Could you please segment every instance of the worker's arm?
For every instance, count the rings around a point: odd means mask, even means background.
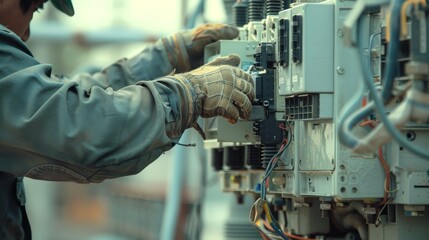
[[[253,92],[251,76],[237,67],[240,61],[238,56],[220,58],[191,72],[159,78],[151,81],[143,81],[116,90],[95,85],[82,87],[82,82],[96,81],[94,76],[112,78],[112,72],[102,72],[94,75],[78,76],[71,80],[58,79],[51,76],[52,66],[38,63],[17,36],[5,30],[0,29],[0,122],[0,171],[16,175],[48,180],[86,182],[98,182],[105,179],[134,174],[139,172],[177,142],[184,130],[195,125],[198,116],[222,116],[235,122],[240,117],[249,117]]]
[[[170,36],[162,38],[153,44],[148,45],[144,50],[132,58],[128,59],[122,59],[105,68],[101,72],[90,75],[88,74],[82,74],[71,79],[78,82],[82,88],[88,89],[93,86],[99,86],[103,88],[111,87],[115,90],[142,80],[148,80],[167,75],[173,72],[178,73],[187,72],[202,65],[204,58],[204,49],[206,45],[214,42],[220,39],[234,39],[238,34],[238,30],[236,27],[223,24],[204,24],[194,29],[180,32]]]
[[[150,80],[170,74],[174,69],[168,59],[165,49],[158,43],[149,45],[141,52],[135,56],[129,59],[123,58],[104,68],[99,72],[92,74],[85,73],[79,74],[70,78],[63,79],[63,81],[67,81],[72,80],[78,82],[81,87],[85,89],[88,89],[94,86],[98,86],[102,88],[107,88],[109,87],[116,90],[143,80]]]
[[[172,143],[177,141],[187,127],[188,115],[188,106],[186,94],[183,88],[178,82],[168,79],[142,82],[138,85],[132,85],[115,90],[96,86],[87,88],[80,85],[83,81],[78,77],[73,80],[61,81],[51,77],[51,66],[37,62],[16,35],[2,29],[0,33],[0,129],[0,170],[18,176],[26,176],[39,179],[85,182],[97,182],[110,178],[138,173],[165,151],[172,147]],[[109,78],[115,73],[107,72],[93,75],[99,77],[83,76],[88,81],[94,81],[102,76]]]

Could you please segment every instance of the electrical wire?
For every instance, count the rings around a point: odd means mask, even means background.
[[[357,108],[352,105],[356,105],[360,106],[359,101],[363,94],[363,87],[361,86],[357,92],[357,94],[343,107],[344,111],[340,117],[338,131],[338,135],[341,143],[350,148],[355,148],[359,143],[359,139],[353,135],[352,130],[357,124],[371,114],[374,110],[375,106],[373,102],[368,103],[365,107],[356,109]]]
[[[396,192],[400,190],[397,188],[393,190],[387,190],[389,189],[385,188],[385,191],[389,193],[396,193]],[[390,189],[392,188],[390,185]],[[391,184],[392,186],[392,181]]]
[[[375,127],[377,124],[378,123],[374,120],[367,120],[359,124],[360,127],[370,126],[371,128],[375,128]]]
[[[378,204],[378,206],[380,206],[384,204],[388,201],[388,198],[390,190],[390,168],[385,159],[384,159],[382,146],[380,146],[378,150],[378,158],[383,168],[385,173],[384,192],[384,196],[383,201]]]
[[[288,238],[283,232],[278,224],[272,216],[271,210],[269,208],[268,203],[266,200],[263,205],[263,208],[265,213],[266,219],[267,217],[268,222],[274,231],[275,232],[283,239],[286,240],[288,240]]]
[[[256,201],[253,207],[250,215],[257,216],[255,217],[251,217],[251,220],[258,229],[263,232],[260,225],[256,224],[258,220],[254,218],[260,217],[260,213],[264,213],[271,227],[274,231],[279,237],[284,240],[288,240],[288,237],[284,234],[282,229],[272,215],[271,211],[268,205],[266,198],[266,192],[269,185],[269,177],[276,166],[278,161],[279,156],[281,155],[290,144],[291,130],[290,126],[286,122],[286,127],[282,124],[278,127],[282,129],[282,130],[286,132],[286,138],[283,139],[282,143],[278,152],[272,157],[267,165],[264,176],[261,183],[261,198]]]
[[[269,239],[270,240],[282,240],[282,238],[277,235],[274,231],[271,226],[267,221],[263,219],[259,219],[258,222],[259,222],[259,226],[258,230],[259,230],[265,234]]]
[[[365,64],[365,61],[360,52],[363,48],[360,38],[358,41],[358,46],[355,50],[359,57],[359,61],[364,77],[364,82],[370,93],[373,100],[364,108],[354,111],[359,100],[363,95],[363,86],[359,85],[358,93],[353,97],[352,101],[347,103],[345,107],[351,107],[345,110],[340,118],[339,125],[339,137],[341,142],[348,147],[354,148],[358,145],[359,141],[351,132],[352,128],[361,120],[373,112],[374,108],[378,111],[381,121],[388,132],[400,145],[412,153],[429,161],[429,152],[425,149],[418,147],[407,141],[393,125],[388,118],[383,104],[374,85],[372,76]],[[402,4],[402,0],[393,0],[393,5],[391,13],[391,20],[389,26],[391,34],[390,42],[388,48],[386,63],[386,70],[384,76],[382,96],[382,99],[389,100],[391,95],[397,62],[397,50],[399,46],[399,15]],[[365,36],[362,25],[364,17],[360,16],[358,22],[358,36]]]
[[[374,104],[369,104],[362,108],[361,107],[361,100],[364,99],[365,85],[359,81],[357,85],[356,93],[352,96],[350,100],[346,102],[344,106],[342,107],[342,111],[339,117],[338,126],[338,136],[341,143],[348,147],[352,148],[358,144],[358,139],[352,134],[352,130],[354,126],[373,112],[374,108]],[[360,42],[363,41],[359,39],[356,41]],[[357,36],[362,37],[362,34]],[[357,52],[359,57],[359,52]]]
[[[285,232],[285,235],[292,239],[297,240],[317,240],[314,238],[308,238],[299,236]]]
[[[288,240],[288,238],[281,229],[277,222],[272,215],[271,211],[269,208],[268,203],[266,200],[262,200],[264,201],[262,206],[263,208],[263,210],[268,221],[268,222],[276,234],[282,238],[280,239],[287,240]]]
[[[290,144],[291,133],[291,129],[288,123],[286,123],[286,128],[283,124],[278,127],[287,132],[287,136],[283,141],[279,151],[272,157],[267,166],[266,169],[261,185],[261,199],[266,200],[266,191],[268,187],[269,183],[269,177],[275,168],[277,164],[278,158]]]
[[[317,240],[314,238],[309,238],[300,236],[284,231],[283,233],[292,240]],[[273,231],[274,231],[271,226],[267,221],[263,221],[264,225],[268,230]]]
[[[413,4],[414,6],[414,8],[419,8],[418,7],[420,3],[422,7],[426,7],[427,5],[426,0],[408,0],[404,2],[401,8],[401,37],[405,38],[408,34],[407,23],[407,17],[406,12],[409,6]]]
[[[391,193],[390,188],[390,168],[387,162],[384,157],[382,146],[381,145],[378,149],[378,158],[381,165],[385,173],[384,185],[384,189],[383,200],[379,203],[377,205],[378,207],[383,206],[380,210],[376,210],[378,211],[378,215],[377,220],[378,222],[381,213],[384,209],[386,205],[392,198],[389,199],[389,193]],[[377,124],[377,122],[373,120],[367,120],[358,125],[362,127],[367,126],[369,126],[374,129]]]
[[[266,236],[271,240],[273,239],[278,240],[276,239],[283,240],[288,240],[288,239],[283,233],[282,235],[282,231],[278,225],[279,224],[271,224],[273,223],[273,219],[270,211],[268,206],[268,202],[259,198],[252,206],[252,210],[250,214],[250,220],[253,224],[258,230],[261,234]],[[268,224],[269,228],[265,227],[265,224]],[[267,217],[269,219],[268,222],[266,221]]]
[[[364,84],[359,81],[357,90],[355,95],[347,102],[343,108],[344,113],[340,116],[339,125],[339,138],[341,142],[345,145],[349,147],[355,147],[358,143],[358,139],[352,135],[352,131],[353,127],[357,125],[360,121],[364,119],[372,113],[375,109],[374,103],[366,104],[366,96],[364,98],[364,93],[366,89]],[[382,33],[375,33],[370,36],[369,44],[368,48],[370,53],[372,48],[375,36]],[[372,69],[371,64],[371,54],[368,54],[368,67]],[[364,108],[359,108],[361,99],[365,100],[362,104]],[[362,17],[360,17],[358,21],[358,26],[362,24],[360,22]],[[361,54],[358,50],[357,54],[360,59]],[[362,43],[362,40],[358,38],[358,43]],[[364,36],[363,34],[359,34],[359,36]],[[370,78],[374,78],[373,74]],[[364,48],[358,48],[362,50]],[[374,74],[374,71],[371,72]]]
[[[404,138],[401,134],[393,125],[388,118],[381,99],[380,99],[372,81],[371,74],[368,74],[368,69],[363,67],[364,73],[364,79],[366,84],[369,89],[371,95],[375,106],[378,112],[382,122],[387,130],[397,142],[401,144],[405,148],[416,155],[425,159],[429,161],[429,152],[425,149],[423,149],[412,144]],[[386,63],[386,71],[384,84],[383,89],[383,98],[386,99],[390,98],[390,94],[384,93],[392,90],[394,71],[394,66],[397,66],[396,59],[396,55],[397,49],[399,45],[399,15],[402,3],[402,0],[393,0],[391,23],[390,27],[391,29],[391,35],[392,37],[388,49],[388,55]],[[362,33],[361,29],[358,33]],[[360,22],[358,25],[362,25]],[[362,26],[357,26],[360,28]]]
[[[397,51],[399,48],[399,27],[400,23],[399,18],[402,4],[402,0],[393,0],[392,9],[389,15],[389,20],[390,18],[389,25],[386,27],[389,31],[390,41],[388,45],[386,61],[386,66],[384,76],[382,97],[384,102],[386,102],[390,100],[393,87],[394,78],[396,74],[395,71],[397,68],[398,63],[397,62]],[[358,23],[359,27],[361,28],[362,23]],[[367,75],[364,75],[365,80]],[[359,18],[362,19],[362,16]]]
[[[391,198],[387,200],[384,204],[380,211],[378,212],[375,225],[377,228],[381,223],[381,217],[380,219],[381,214],[390,201],[394,199],[392,198]]]
[[[381,32],[376,32],[378,33],[371,34],[370,37],[368,49],[368,61],[370,69],[372,69],[373,76],[374,78],[375,72],[373,67],[371,67],[372,58],[372,54],[371,54],[373,46],[374,39],[377,35],[381,35]]]
[[[378,149],[378,158],[381,165],[383,169],[385,174],[384,187],[384,193],[383,200],[377,206],[381,206],[387,202],[388,200],[390,189],[390,168],[387,162],[384,157],[382,146],[381,145]],[[376,121],[372,120],[367,120],[358,125],[362,127],[366,126],[370,126],[372,128],[376,128],[374,127],[378,124]]]
[[[263,237],[267,237],[272,240],[286,240],[290,239],[301,240],[317,240],[315,239],[301,236],[290,233],[282,229],[282,227],[276,222],[270,209],[267,201],[259,198],[252,207],[252,211],[250,215],[250,220],[259,231]]]
[[[271,240],[270,236],[266,235],[268,234],[261,231],[258,229],[261,236],[263,240]]]

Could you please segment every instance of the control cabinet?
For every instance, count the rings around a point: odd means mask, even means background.
[[[425,150],[429,148],[429,39],[429,9],[426,1],[381,0],[377,1],[299,1],[282,5],[283,1],[249,1],[249,12],[254,16],[264,16],[261,20],[254,19],[241,27],[239,39],[218,42],[206,48],[206,60],[234,53],[242,58],[241,68],[253,77],[256,98],[250,119],[240,121],[235,125],[221,123],[222,119],[207,119],[205,129],[210,138],[205,147],[212,152],[223,191],[241,196],[250,195],[257,199],[253,208],[249,209],[251,221],[267,239],[429,239],[429,151]],[[254,8],[256,2],[266,6]],[[260,10],[267,14],[255,14]]]

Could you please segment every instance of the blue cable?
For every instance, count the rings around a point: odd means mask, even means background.
[[[270,224],[271,226],[278,235],[284,240],[288,240],[288,238],[278,226],[275,222],[271,222]]]
[[[372,75],[374,76],[375,74],[373,68],[371,66],[371,53],[372,49],[375,36],[380,35],[381,35],[381,32],[379,32],[377,33],[371,34],[369,42],[368,51],[369,49],[368,60],[369,68],[372,69]]]
[[[359,107],[358,105],[359,101],[363,95],[364,89],[362,84],[359,84],[357,94],[343,107],[344,111],[339,121],[339,138],[341,143],[348,147],[354,148],[358,144],[358,140],[351,132],[354,126],[361,120],[373,112],[374,108],[378,111],[386,129],[398,143],[411,152],[418,156],[429,160],[429,152],[408,142],[393,125],[388,118],[382,101],[378,95],[378,93],[374,86],[372,74],[366,66],[365,60],[362,56],[360,52],[364,48],[361,38],[358,41],[358,48],[356,48],[356,53],[358,54],[360,67],[364,74],[364,81],[373,99],[373,101],[363,108],[356,111]],[[397,54],[396,52],[399,47],[399,15],[402,4],[402,0],[394,0],[391,15],[391,37],[387,54],[386,67],[383,90],[382,93],[383,99],[386,100],[390,98],[393,85],[394,72],[397,59]],[[362,25],[363,17],[360,15],[358,22],[358,36],[365,36]]]
[[[393,125],[388,118],[382,101],[378,95],[377,90],[376,90],[371,77],[371,74],[368,69],[364,67],[364,61],[360,53],[359,55],[362,70],[364,73],[364,79],[367,86],[373,99],[375,106],[386,129],[398,143],[402,145],[406,149],[418,156],[426,160],[429,160],[429,152],[425,149],[420,148],[406,140],[401,134]],[[399,46],[399,24],[395,24],[396,21],[392,20],[391,23],[391,36],[389,47],[388,56],[386,69],[386,74],[392,71],[391,76],[393,79],[393,72],[392,68],[395,66],[396,58],[393,59],[391,52],[395,52]],[[391,19],[399,18],[400,10],[402,4],[402,0],[393,0],[393,5],[392,10]],[[361,25],[362,17],[360,17],[358,25],[359,30],[357,34],[364,34]],[[361,40],[359,44],[360,47],[357,49],[358,53],[362,46]],[[384,93],[387,89],[383,89],[383,96],[389,95]],[[386,81],[394,81],[391,79],[386,79]],[[386,83],[385,86],[390,84],[391,83]],[[393,56],[397,56],[394,53]]]

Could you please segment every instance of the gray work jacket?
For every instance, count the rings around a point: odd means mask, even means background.
[[[94,74],[83,74],[69,78],[52,76],[52,65],[38,63],[17,35],[0,25],[0,211],[0,239],[25,239],[21,225],[23,221],[19,207],[24,203],[22,191],[17,177],[28,177],[37,179],[59,181],[72,181],[80,183],[100,182],[106,179],[136,174],[174,145],[187,127],[188,109],[184,90],[176,81],[162,78],[173,70],[160,41],[144,49],[141,53],[130,59],[122,59]]]

